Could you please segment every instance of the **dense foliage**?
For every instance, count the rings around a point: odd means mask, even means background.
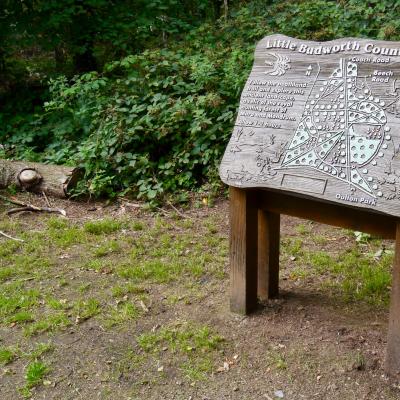
[[[178,193],[198,187],[206,182],[217,182],[217,166],[231,131],[241,91],[252,64],[252,55],[256,42],[265,35],[277,32],[306,39],[326,40],[346,36],[368,37],[390,40],[400,40],[400,3],[394,0],[348,1],[315,0],[307,1],[267,1],[149,0],[65,0],[53,2],[43,1],[8,1],[0,15],[0,72],[2,76],[0,87],[0,141],[4,146],[1,156],[60,163],[79,164],[86,168],[85,184],[79,189],[96,195],[126,193],[149,199],[161,198],[164,193]]]

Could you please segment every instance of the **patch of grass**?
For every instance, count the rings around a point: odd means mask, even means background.
[[[83,283],[78,286],[77,290],[81,293],[83,294],[89,291],[89,290],[92,286],[92,284],[88,282],[84,283]]]
[[[17,275],[17,272],[14,267],[6,267],[0,269],[0,282],[2,282],[7,280],[16,275]]]
[[[94,257],[104,257],[111,254],[120,252],[121,250],[121,246],[118,241],[113,240],[105,243],[99,246],[93,253]]]
[[[361,253],[357,247],[339,254],[337,261],[332,268],[332,272],[336,274],[338,278],[339,285],[349,300],[365,300],[372,304],[387,304],[389,300],[389,289],[391,282],[391,273],[390,273],[393,256],[389,254],[385,254],[377,261],[370,255]]]
[[[0,248],[0,258],[3,258],[8,257],[16,253],[22,247],[22,243],[21,242],[11,241],[2,242]]]
[[[209,357],[203,357],[199,359],[191,359],[183,363],[180,368],[183,373],[185,377],[192,381],[198,381],[206,379],[207,375],[213,370],[214,365],[212,359]]]
[[[145,333],[136,338],[140,348],[147,353],[160,356],[161,352],[165,354],[167,350],[175,354],[174,358],[178,363],[178,367],[183,374],[188,378],[192,380],[204,379],[207,373],[211,372],[214,364],[212,354],[220,348],[224,339],[220,336],[212,332],[210,328],[206,326],[198,327],[188,324],[175,327],[165,327],[157,332]]]
[[[101,220],[97,221],[90,221],[84,224],[84,231],[94,235],[110,234],[114,232],[119,231],[122,227],[122,222],[120,221],[108,218],[108,219]]]
[[[303,240],[299,238],[284,238],[281,243],[282,245],[282,251],[283,255],[290,256],[295,256],[297,257],[302,255],[303,253]]]
[[[131,225],[132,230],[137,231],[142,231],[144,228],[144,224],[140,221],[133,221]]]
[[[136,282],[140,282],[144,280],[149,280],[156,283],[167,283],[171,281],[182,271],[183,265],[178,263],[170,263],[155,259],[151,259],[146,261],[144,260],[139,263],[120,266],[118,270],[118,275],[124,278],[133,280]]]
[[[209,327],[205,326],[197,328],[190,325],[185,325],[178,328],[164,328],[159,331],[140,335],[137,339],[139,346],[146,352],[157,352],[162,344],[168,344],[171,350],[174,351],[190,352],[195,349],[200,352],[218,348],[219,344],[224,341],[221,336],[213,334]]]
[[[69,285],[68,281],[63,277],[61,277],[58,281],[58,285],[60,288],[65,287]]]
[[[309,224],[301,223],[297,225],[295,229],[297,233],[304,236],[310,234],[311,230],[311,226]]]
[[[213,235],[217,233],[218,233],[218,228],[214,219],[208,217],[204,223],[204,227],[205,226],[209,234]]]
[[[97,259],[93,259],[95,260],[90,260],[83,265],[84,269],[91,270],[98,272],[99,272],[106,267],[104,266],[108,264],[108,261],[99,260]]]
[[[70,325],[71,323],[67,316],[61,312],[56,314],[48,316],[36,321],[25,328],[24,333],[27,337],[47,332],[53,332],[66,327]]]
[[[134,247],[130,255],[131,263],[122,263],[117,269],[118,275],[124,278],[132,280],[136,282],[147,280],[158,283],[167,283],[179,278],[180,276],[187,275],[197,278],[207,273],[211,273],[219,277],[224,277],[224,269],[228,248],[228,243],[226,239],[215,235],[203,235],[197,238],[187,233],[176,235],[163,231],[158,231],[156,235],[147,233],[134,241]]]
[[[274,368],[278,370],[285,370],[288,368],[288,364],[285,355],[281,352],[275,349],[271,349],[268,353],[267,358],[267,362],[269,366]]]
[[[168,296],[167,297],[167,301],[168,305],[173,305],[177,304],[181,299],[182,301],[184,297],[176,294],[172,294]]]
[[[114,308],[110,310],[109,314],[107,316],[104,320],[104,324],[106,328],[111,328],[116,326],[121,325],[129,321],[135,321],[140,315],[140,311],[133,303],[127,302],[118,305]]]
[[[359,351],[357,351],[354,355],[354,361],[352,367],[354,369],[361,370],[365,370],[366,366],[366,360],[364,355]]]
[[[75,244],[81,244],[86,242],[87,240],[85,233],[81,227],[75,226],[70,226],[66,225],[65,227],[49,228],[47,232],[48,238],[47,240],[50,240],[50,242],[60,248],[64,249],[71,246]]]
[[[76,314],[76,318],[77,322],[81,322],[93,317],[99,314],[101,310],[100,302],[97,300],[92,298],[87,300],[86,301],[82,300],[77,301],[74,306],[73,309]]]
[[[329,274],[331,277],[331,286],[340,290],[348,300],[362,300],[374,305],[384,305],[388,304],[389,298],[389,290],[391,283],[391,267],[393,258],[392,254],[384,252],[379,260],[374,259],[373,254],[365,254],[361,252],[358,246],[342,251],[339,255],[332,256],[324,252],[304,252],[304,258],[318,274]]]
[[[335,264],[336,260],[330,256],[327,252],[321,251],[313,251],[308,253],[307,252],[306,259],[318,273],[325,273],[333,269]]]
[[[131,283],[126,283],[128,284],[119,285],[115,286],[111,289],[113,297],[120,298],[125,296],[129,294],[145,294],[147,291],[143,287],[135,285]]]
[[[0,293],[0,320],[7,323],[20,321],[22,320],[27,321],[26,317],[30,312],[33,307],[37,305],[40,297],[40,292],[35,289],[25,289],[22,283],[17,282],[9,285],[3,285],[2,290]]]
[[[190,229],[194,227],[194,223],[195,224],[193,219],[186,218],[179,221],[179,226],[180,226],[185,229]]]
[[[66,299],[59,299],[49,296],[46,299],[46,304],[51,308],[55,310],[64,310],[69,308],[70,307]]]
[[[0,365],[5,365],[9,364],[13,361],[14,361],[17,356],[16,350],[10,347],[0,347]]]
[[[56,217],[52,216],[54,217],[50,217],[46,222],[47,227],[50,229],[55,229],[62,230],[68,228],[69,224],[68,220],[64,218]]]
[[[14,323],[18,324],[30,322],[34,320],[34,316],[33,316],[32,312],[28,311],[22,311],[14,313],[12,316],[11,316],[7,318],[6,319],[5,321],[9,324]]]
[[[310,277],[310,272],[305,268],[297,266],[291,270],[289,275],[291,279],[295,280],[300,279],[306,279],[309,275]]]
[[[29,358],[34,361],[40,359],[43,355],[53,351],[55,348],[54,344],[50,342],[47,343],[43,342],[42,343],[38,343],[34,348],[34,349],[29,352],[24,354],[24,356]]]
[[[41,361],[34,361],[30,363],[29,363],[26,369],[26,373],[25,377],[26,383],[26,388],[30,389],[40,384],[48,373],[49,373],[50,369],[46,364]]]
[[[322,246],[327,244],[328,240],[326,237],[320,234],[316,234],[311,236],[312,239],[315,244]]]

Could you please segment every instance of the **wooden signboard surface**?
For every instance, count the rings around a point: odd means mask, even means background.
[[[318,199],[372,210],[400,217],[400,42],[388,42],[354,38],[348,38],[327,42],[315,42],[296,39],[281,35],[272,35],[261,40],[256,48],[254,65],[241,96],[240,106],[233,133],[220,166],[220,178],[228,185],[241,188],[262,187],[280,190]]]

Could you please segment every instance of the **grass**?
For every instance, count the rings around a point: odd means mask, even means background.
[[[147,290],[140,286],[136,285],[132,283],[126,283],[128,284],[118,285],[112,287],[112,296],[118,298],[120,298],[126,296],[130,294],[145,294]]]
[[[74,305],[73,310],[76,316],[75,322],[80,323],[99,314],[101,311],[101,307],[100,302],[96,299],[91,298],[87,300],[78,300]]]
[[[59,362],[53,362],[60,347],[44,340],[60,335],[68,327],[76,329],[90,319],[108,331],[120,332],[133,327],[151,311],[142,310],[141,301],[150,306],[152,285],[159,285],[167,289],[183,284],[185,294],[177,297],[183,299],[173,304],[166,300],[173,295],[167,290],[165,305],[170,308],[187,304],[194,299],[201,299],[199,282],[207,277],[212,277],[218,280],[225,278],[225,269],[228,246],[227,238],[219,233],[219,219],[207,218],[199,224],[188,219],[155,217],[149,221],[105,218],[101,220],[79,223],[63,218],[43,216],[34,234],[18,223],[9,224],[3,228],[17,237],[25,238],[23,243],[2,240],[0,248],[0,324],[7,326],[14,326],[17,331],[15,346],[1,347],[0,352],[0,364],[5,365],[17,365],[16,360],[26,358],[25,381],[19,390],[20,397],[31,398],[35,387],[42,386],[42,390],[48,390],[46,385],[42,385],[50,371],[49,364],[57,371]],[[224,345],[221,337],[206,327],[184,325],[163,328],[156,332],[148,332],[138,336],[138,348],[130,351],[113,367],[115,373],[132,373],[140,366],[161,362],[181,375],[182,379],[193,381],[206,379],[213,370],[220,350]],[[153,367],[154,374],[142,379],[151,381],[165,378],[166,374]],[[163,357],[173,354],[173,359],[169,364]],[[145,350],[146,339],[154,347]],[[37,339],[41,341],[38,345],[31,345]],[[168,352],[162,349],[167,346]]]
[[[220,289],[221,282],[227,278],[228,254],[228,237],[221,229],[226,223],[223,215],[195,219],[189,218],[151,216],[141,219],[108,218],[87,222],[81,222],[53,216],[37,215],[34,229],[28,229],[28,221],[0,221],[0,229],[26,241],[21,243],[0,238],[0,326],[8,336],[0,348],[0,365],[9,367],[20,381],[14,385],[20,388],[20,396],[30,397],[37,385],[50,398],[49,385],[42,385],[51,368],[55,375],[61,375],[62,360],[58,359],[62,346],[55,338],[70,337],[70,332],[90,330],[95,326],[113,340],[115,334],[130,337],[130,345],[119,350],[121,355],[117,361],[110,359],[110,374],[115,377],[126,374],[138,385],[155,385],[159,382],[167,382],[169,375],[193,382],[207,378],[220,366],[229,343],[222,338],[215,327],[184,322],[171,323],[171,316],[181,315],[193,303],[199,304]],[[364,301],[374,306],[385,306],[388,301],[390,284],[390,270],[393,254],[382,250],[382,243],[373,239],[357,241],[354,234],[346,233],[347,245],[332,250],[329,234],[319,232],[314,225],[300,224],[282,242],[281,253],[282,271],[291,279],[312,281],[322,290],[328,290],[349,301]],[[284,352],[269,350],[268,363],[279,372],[289,369],[290,355]]]
[[[59,312],[36,320],[27,326],[24,330],[24,334],[28,337],[40,334],[47,332],[54,332],[58,330],[70,326],[71,322],[67,316],[63,312]]]
[[[111,328],[122,325],[128,322],[131,322],[137,319],[141,314],[138,308],[132,303],[122,303],[124,304],[119,304],[109,310],[108,314],[104,317],[104,324],[106,328]]]
[[[31,397],[31,389],[36,386],[42,383],[46,375],[49,373],[50,369],[44,362],[40,361],[34,361],[29,363],[26,369],[25,379],[26,383],[24,387],[20,389],[21,394],[26,398]]]
[[[123,226],[122,222],[117,220],[109,219],[105,219],[103,220],[95,221],[91,221],[84,224],[84,231],[94,235],[98,235],[109,234],[119,231]]]
[[[329,274],[331,279],[331,285],[339,289],[347,300],[363,300],[375,305],[384,304],[388,304],[389,298],[389,292],[391,281],[391,266],[393,257],[389,254],[384,255],[378,260],[374,259],[373,255],[362,253],[356,245],[355,247],[341,252],[337,256],[332,256],[324,252],[316,252],[308,253],[306,256],[313,269],[319,274]]]
[[[301,223],[296,226],[295,230],[298,234],[303,236],[308,235],[309,235],[311,231],[311,227],[310,223]]]
[[[285,355],[281,352],[275,349],[270,349],[267,355],[267,365],[278,370],[286,370],[288,367],[288,363]]]
[[[327,238],[321,235],[309,233],[308,236],[284,238],[282,242],[282,259],[287,261],[293,265],[288,272],[289,278],[297,280],[314,280],[335,291],[343,298],[348,301],[363,301],[376,306],[385,306],[389,303],[391,279],[391,267],[394,253],[386,250],[382,252],[382,242],[369,236],[367,241],[357,240],[358,236],[353,233],[345,232],[352,240],[352,245],[337,249],[333,252],[322,248],[329,243]],[[304,232],[304,225],[297,225],[296,230]]]
[[[32,360],[33,361],[37,360],[41,358],[48,353],[54,351],[55,347],[53,343],[49,342],[44,342],[40,343],[37,343],[33,349],[24,354],[24,356]]]
[[[215,356],[224,343],[224,339],[219,335],[215,333],[207,326],[201,326],[199,327],[187,323],[176,326],[162,328],[158,332],[145,333],[137,337],[137,342],[139,346],[145,353],[153,355],[158,359],[167,353],[175,354],[180,361],[176,367],[180,371],[182,375],[190,380],[204,380],[214,367],[214,360]]]
[[[7,347],[0,347],[0,365],[6,365],[12,362],[16,357],[17,356],[15,351],[13,348]]]
[[[73,316],[83,321],[102,313],[100,302],[93,300],[68,302],[64,297],[55,295],[63,289],[75,290],[75,298],[91,291],[90,281],[71,286],[71,281],[65,277],[65,271],[81,270],[113,275],[119,282],[111,291],[113,297],[122,297],[128,294],[137,295],[143,292],[142,286],[143,282],[166,284],[185,278],[198,279],[207,274],[211,274],[219,278],[224,278],[224,265],[228,249],[227,241],[218,233],[216,221],[208,217],[195,237],[187,231],[192,229],[193,225],[192,221],[174,221],[181,229],[177,232],[171,223],[160,217],[155,218],[151,225],[138,220],[131,222],[109,218],[78,224],[63,218],[51,217],[44,220],[42,226],[34,235],[29,232],[24,233],[24,227],[16,222],[1,222],[2,228],[25,238],[25,243],[2,241],[0,248],[0,285],[0,321],[6,324],[25,324],[24,334],[28,336],[58,331],[73,323],[68,316],[68,308],[73,307]],[[108,307],[104,313],[117,325],[125,321],[136,318],[136,312],[132,305],[115,309]],[[43,291],[41,282],[45,282],[53,276],[58,281]],[[135,235],[121,234],[121,229],[132,229]],[[115,318],[119,312],[121,317]]]
[[[117,241],[113,240],[112,241],[108,241],[105,243],[101,245],[93,252],[93,256],[96,257],[104,257],[114,253],[117,253],[121,251],[121,247],[119,243]]]
[[[17,322],[22,319],[24,321],[28,320],[27,315],[30,315],[30,310],[37,305],[41,296],[39,290],[26,288],[26,286],[21,282],[15,282],[7,285],[4,284],[0,293],[0,320],[8,324],[13,322]]]

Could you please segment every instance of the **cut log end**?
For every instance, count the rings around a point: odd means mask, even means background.
[[[28,190],[29,188],[34,186],[40,183],[42,179],[42,176],[34,169],[33,169],[28,168],[23,170],[19,173],[17,178],[21,186]]]
[[[4,160],[0,159],[0,188],[4,188],[13,185],[25,190],[37,193],[43,193],[60,198],[66,198],[82,176],[82,169],[79,168],[53,165],[15,161]]]

